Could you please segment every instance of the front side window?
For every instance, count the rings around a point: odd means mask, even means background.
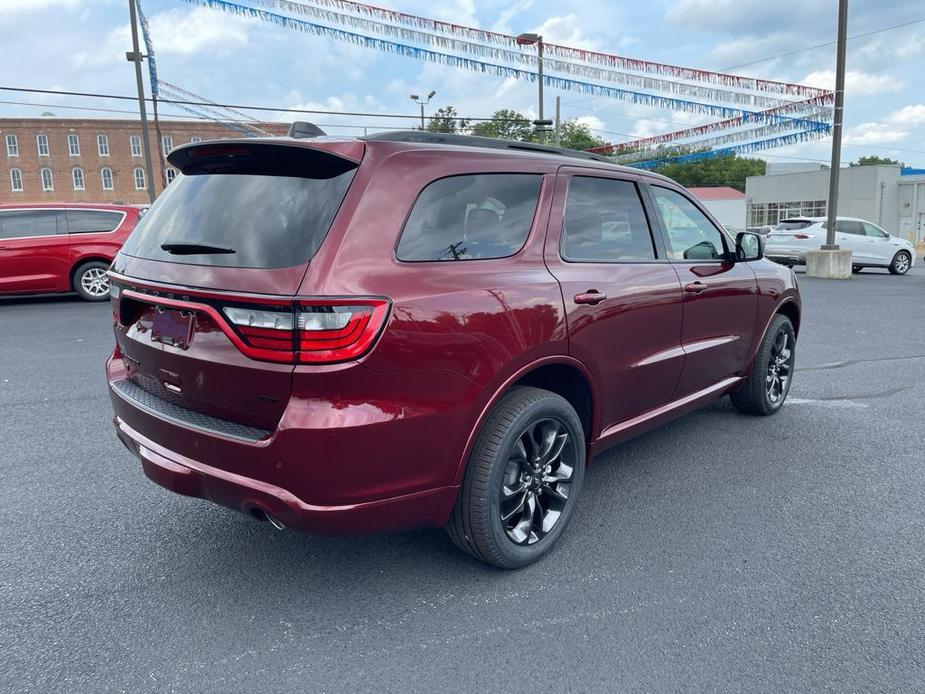
[[[74,168],[72,173],[74,190],[78,191],[82,191],[85,189],[84,174],[83,170],[80,168]]]
[[[100,156],[108,156],[110,152],[109,151],[108,135],[104,134],[98,134],[97,136],[98,152]]]
[[[675,260],[716,260],[724,258],[727,253],[723,235],[697,207],[691,200],[676,191],[653,185],[651,189],[668,236],[671,257]]]
[[[0,239],[21,238],[40,236],[52,236],[57,234],[57,213],[53,210],[6,210],[0,212]]]
[[[851,235],[866,236],[863,224],[859,221],[843,220],[836,220],[836,230],[839,232]]]
[[[46,134],[38,134],[36,137],[38,156],[49,156],[49,149],[48,138]]]
[[[523,246],[532,225],[543,177],[539,174],[476,174],[450,177],[431,182],[420,194],[404,227],[397,250],[398,259],[404,261],[448,261],[499,258],[513,255]]]
[[[564,259],[574,262],[628,262],[654,260],[656,256],[647,218],[635,183],[628,181],[580,176],[571,178],[568,192],[562,233],[561,254]]]
[[[10,170],[11,188],[12,192],[18,192],[23,191],[23,182],[21,170],[16,168]]]
[[[79,156],[80,152],[79,139],[77,134],[73,133],[68,134],[68,148],[70,156]]]
[[[101,210],[66,210],[69,233],[104,233],[113,231],[119,226],[124,215],[120,212]]]
[[[107,167],[101,168],[101,174],[102,190],[109,191],[113,190],[113,174],[111,169]]]
[[[6,147],[7,151],[7,155],[11,157],[19,156],[18,141],[16,135],[12,133],[8,133],[5,137]]]
[[[134,182],[135,186],[135,190],[142,190],[146,189],[145,170],[139,167],[134,169],[133,172]]]
[[[51,169],[46,167],[47,168],[42,168],[40,173],[43,191],[53,191],[53,178]]]
[[[140,136],[136,135],[130,135],[130,145],[131,155],[134,157],[141,157],[142,155],[141,140]]]
[[[862,224],[866,236],[877,239],[884,239],[890,237],[885,231],[874,225],[864,221]]]

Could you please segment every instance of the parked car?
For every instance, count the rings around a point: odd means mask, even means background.
[[[0,205],[0,294],[29,294],[67,292],[73,291],[87,301],[100,301],[109,299],[109,282],[106,272],[112,260],[134,227],[143,210],[133,206],[37,203]]]
[[[727,394],[743,412],[767,416],[779,410],[791,387],[801,302],[792,270],[762,259],[762,239],[746,232],[730,238],[696,199],[667,177],[610,164],[595,155],[482,138],[398,132],[357,139],[248,139],[190,144],[174,149],[167,158],[182,173],[156,201],[114,261],[111,273],[115,343],[107,373],[117,435],[153,481],[178,493],[209,499],[281,527],[328,533],[366,533],[422,526],[446,526],[454,543],[477,558],[508,569],[534,562],[558,540],[576,508],[591,455]]]
[[[916,253],[914,246],[910,241],[891,235],[875,224],[858,218],[837,217],[835,240],[837,245],[852,252],[853,272],[859,272],[862,268],[873,267],[888,269],[892,274],[905,275],[915,263]],[[782,220],[769,235],[766,242],[766,255],[773,260],[788,265],[805,265],[806,251],[819,249],[827,237],[826,217],[795,217]]]

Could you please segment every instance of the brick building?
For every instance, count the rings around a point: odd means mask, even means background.
[[[138,120],[42,118],[0,118],[0,160],[3,169],[0,184],[0,203],[37,202],[145,203],[149,201],[140,125]],[[241,133],[211,122],[161,120],[162,152],[190,141],[239,137]],[[154,160],[155,191],[159,193],[176,172],[158,157],[154,123],[148,122]],[[262,129],[275,134],[285,135],[289,126],[281,123],[260,124]]]

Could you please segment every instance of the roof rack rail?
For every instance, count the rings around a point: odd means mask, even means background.
[[[369,141],[413,142],[487,148],[518,150],[549,154],[613,164],[612,160],[595,153],[535,143],[521,142],[489,137],[429,132],[416,130],[399,130],[380,132],[358,138]]]

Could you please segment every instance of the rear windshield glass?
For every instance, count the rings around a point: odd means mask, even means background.
[[[352,181],[355,168],[334,177],[321,179],[270,175],[217,173],[212,174],[180,175],[166,188],[135,228],[122,250],[127,255],[148,259],[190,264],[248,268],[274,268],[298,265],[310,260],[321,244]],[[174,252],[164,251],[163,245],[170,247]],[[205,252],[214,249],[220,252]]]
[[[812,221],[802,220],[793,220],[791,221],[782,221],[775,227],[775,231],[783,231],[804,229],[812,225]]]

